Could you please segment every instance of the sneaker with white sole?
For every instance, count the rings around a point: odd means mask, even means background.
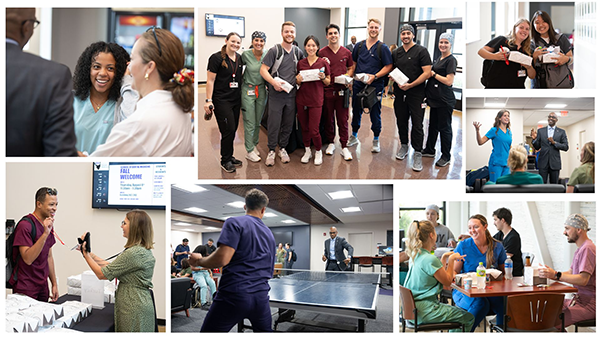
[[[305,164],[309,162],[312,157],[312,153],[310,147],[306,147],[308,148],[305,148],[305,153],[302,157],[301,159],[301,163]]]
[[[287,152],[283,147],[279,152],[279,155],[281,159],[282,163],[288,163],[290,162],[290,158]]]
[[[341,152],[342,157],[343,155],[344,160],[349,161],[353,159],[352,155],[348,149],[349,148],[343,148]]]
[[[435,158],[435,153],[423,152],[422,153],[422,157],[433,158]]]
[[[441,158],[435,163],[435,166],[442,167],[444,167],[450,164],[448,163],[451,161]]]
[[[223,163],[222,162],[221,167],[225,172],[229,173],[232,173],[236,171],[236,169],[234,165],[231,161],[227,161],[229,162]]]
[[[347,145],[348,147],[356,145],[360,143],[358,139],[358,138],[353,135],[351,135],[348,140]]]
[[[260,154],[256,146],[255,146],[252,151],[254,153],[258,156],[260,156]]]
[[[267,158],[265,162],[266,166],[273,166],[275,162],[275,155],[276,157],[275,151],[271,150],[272,151],[269,151]]]
[[[401,146],[396,156],[396,159],[402,160],[405,159],[405,158],[408,153],[408,144],[401,144]]]
[[[422,171],[423,168],[422,163],[422,154],[419,152],[414,152],[413,156],[413,160],[412,169],[415,171]]]
[[[248,152],[245,157],[246,159],[252,162],[257,162],[261,161],[260,155],[259,157],[255,152],[251,151],[252,152]]]
[[[380,148],[380,143],[378,139],[374,139],[372,145],[371,153],[378,153],[382,150]]]
[[[322,164],[323,162],[323,153],[320,149],[319,151],[316,151],[315,154],[314,164],[317,165],[317,166]]]
[[[330,143],[327,147],[325,153],[327,155],[333,155],[333,154],[335,150],[335,145],[334,143]]]

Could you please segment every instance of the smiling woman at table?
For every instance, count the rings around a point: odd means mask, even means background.
[[[448,252],[443,255],[440,262],[431,252],[435,247],[437,234],[431,222],[427,221],[415,221],[409,226],[408,235],[407,253],[410,258],[410,268],[404,286],[412,291],[418,313],[419,322],[426,323],[459,322],[465,324],[465,331],[470,331],[474,321],[474,316],[465,310],[439,302],[436,297],[442,290],[443,286],[447,287],[451,285],[453,278],[453,269],[456,262],[465,257],[457,253]],[[459,330],[450,330],[450,332],[459,332]]]
[[[504,248],[501,243],[493,239],[487,228],[488,224],[487,219],[482,214],[477,214],[470,217],[468,224],[469,233],[471,237],[459,243],[454,252],[466,256],[463,261],[457,261],[454,265],[454,272],[461,273],[475,272],[480,262],[483,262],[486,268],[496,268],[504,273],[504,262],[506,259],[506,253]],[[463,308],[475,316],[475,322],[471,331],[473,331],[485,317],[491,308],[497,315],[497,325],[501,326],[503,322],[504,309],[502,297],[470,298],[458,291],[453,291],[453,298],[457,306]]]

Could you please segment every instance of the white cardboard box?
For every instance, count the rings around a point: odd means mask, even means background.
[[[396,68],[391,72],[390,72],[389,76],[393,78],[393,79],[398,85],[402,85],[408,83],[409,79],[404,73],[397,68]]]
[[[508,60],[510,61],[526,65],[531,65],[532,63],[532,57],[517,51],[512,51],[509,53]]]
[[[336,76],[334,79],[334,83],[346,85],[350,84],[353,82],[353,78],[346,75],[339,75],[341,76]]]
[[[307,70],[302,70],[301,69],[300,74],[302,77],[302,82],[308,82],[321,80],[319,78],[319,73],[320,73],[319,69],[309,69]]]
[[[287,93],[289,93],[293,88],[293,86],[286,81],[278,77],[275,77],[274,80],[280,82],[283,90]]]

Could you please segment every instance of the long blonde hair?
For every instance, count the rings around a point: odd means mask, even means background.
[[[126,214],[126,217],[129,221],[129,233],[125,248],[129,248],[135,246],[140,246],[148,249],[152,249],[154,244],[153,239],[153,229],[152,220],[146,212],[141,210],[132,210]]]
[[[531,32],[532,27],[531,23],[526,19],[521,19],[516,22],[508,36],[508,45],[511,46],[516,46],[516,29],[520,24],[524,22],[528,24]],[[531,35],[527,35],[529,36],[523,41],[521,43],[520,48],[521,46],[521,51],[530,56],[532,55],[531,48],[530,43],[531,45]]]
[[[436,233],[433,224],[429,221],[425,220],[421,221],[414,220],[409,226],[408,230],[408,234],[407,253],[410,258],[414,260],[422,248],[424,244],[428,239],[432,233]]]
[[[497,240],[494,239],[487,228],[485,228],[485,235],[487,244],[486,257],[486,268],[492,268],[494,261],[494,257],[493,252],[496,245]],[[475,219],[480,221],[481,225],[487,227],[488,223],[486,217],[480,214],[475,214],[468,219]],[[503,261],[497,261],[498,265],[505,262]]]
[[[526,166],[528,160],[527,151],[521,144],[517,146],[510,149],[508,158],[507,163],[510,169],[511,173]]]

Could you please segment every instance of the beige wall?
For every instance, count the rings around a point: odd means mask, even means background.
[[[122,251],[126,240],[122,235],[120,225],[127,212],[111,209],[91,209],[92,181],[92,163],[51,163],[6,163],[6,170],[6,213],[6,218],[18,220],[35,209],[35,193],[41,187],[45,186],[57,188],[59,204],[55,218],[55,232],[65,243],[64,247],[58,240],[53,249],[60,296],[67,293],[66,281],[69,276],[79,274],[89,269],[80,252],[71,249],[77,242],[76,238],[87,231],[91,232],[92,250],[98,256],[106,258]],[[155,245],[153,252],[156,259],[153,280],[158,319],[167,319],[167,293],[166,281],[168,274],[166,269],[168,253],[166,246],[165,211],[151,210],[147,211],[152,219],[154,227]]]

